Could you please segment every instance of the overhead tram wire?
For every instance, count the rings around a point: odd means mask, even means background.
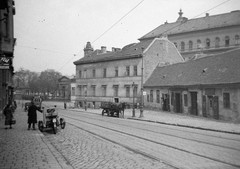
[[[93,43],[97,41],[99,39],[109,31],[116,25],[124,18],[128,15],[142,3],[143,3],[144,0],[141,1],[136,5],[128,12],[119,19],[105,31],[98,37],[91,43]]]
[[[124,18],[128,15],[142,3],[145,1],[143,0],[141,1],[136,5],[129,11],[119,19],[105,31],[98,37],[92,42],[92,44],[102,37],[104,35],[109,31],[116,25]],[[59,70],[59,71],[62,70],[62,69],[67,63],[68,65],[68,61],[69,62],[78,54],[76,54],[66,62],[65,63],[65,64],[60,67]]]

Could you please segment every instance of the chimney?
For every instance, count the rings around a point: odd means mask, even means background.
[[[101,46],[101,53],[106,53],[106,46]]]
[[[210,16],[209,15],[209,13],[206,13],[206,17]]]

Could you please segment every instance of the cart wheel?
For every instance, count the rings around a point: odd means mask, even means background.
[[[43,121],[39,121],[38,124],[38,128],[42,133],[43,129]]]
[[[60,123],[61,129],[64,129],[66,124],[66,123],[64,119],[65,118],[60,118]]]

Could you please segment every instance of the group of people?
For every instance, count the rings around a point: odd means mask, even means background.
[[[31,101],[31,104],[28,109],[28,130],[30,130],[32,125],[32,129],[35,130],[35,125],[37,122],[37,111],[43,112],[42,111],[39,106],[38,108],[36,105],[35,105],[33,101]],[[14,107],[10,103],[6,105],[3,110],[3,113],[5,117],[5,127],[6,125],[5,129],[8,129],[7,125],[8,127],[9,125],[9,129],[12,129],[12,125],[16,123],[13,122],[15,121],[14,118],[13,114],[16,108],[16,106]]]

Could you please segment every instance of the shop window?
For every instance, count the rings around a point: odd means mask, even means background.
[[[188,99],[187,94],[184,94],[184,106],[187,107],[188,105]]]
[[[228,47],[230,44],[230,40],[229,36],[226,36],[225,39],[225,47]]]
[[[150,102],[153,102],[153,90],[150,90]]]
[[[160,103],[160,91],[158,89],[156,92],[156,103]]]
[[[239,35],[235,35],[235,43],[236,47],[238,45],[240,45],[240,40]]]
[[[210,47],[210,39],[206,39],[206,48],[209,49]]]
[[[230,94],[228,93],[223,93],[223,104],[224,108],[230,108]]]

